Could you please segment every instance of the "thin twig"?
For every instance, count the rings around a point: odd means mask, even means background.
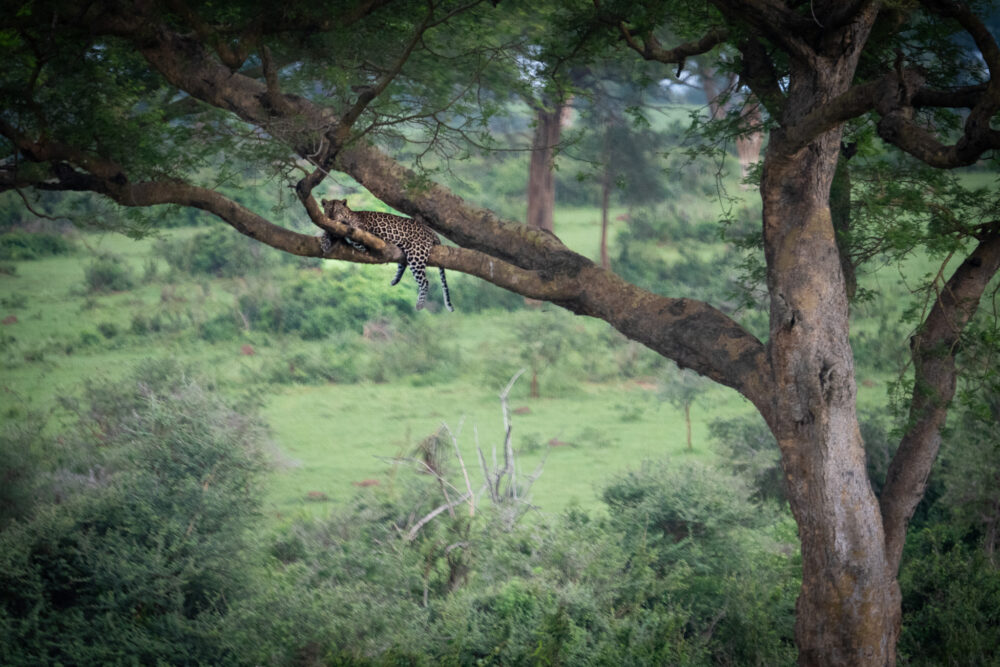
[[[440,514],[446,510],[450,510],[454,507],[466,501],[469,496],[468,494],[464,494],[454,501],[442,505],[436,508],[422,518],[411,528],[406,537],[408,542],[412,542],[416,537],[421,528]]]
[[[459,448],[457,439],[457,435],[453,433],[447,425],[443,423],[442,426],[448,433],[452,440],[456,455],[459,462],[470,498],[469,503],[469,517],[475,517],[475,502],[470,480],[469,475]],[[458,430],[460,434],[464,421],[464,415],[459,424]]]

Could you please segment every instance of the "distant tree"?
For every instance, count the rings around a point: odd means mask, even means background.
[[[669,378],[663,386],[662,394],[666,401],[683,412],[686,429],[686,442],[688,451],[693,451],[691,412],[691,408],[698,396],[704,392],[706,388],[704,380],[692,372],[682,370],[675,374],[675,377]]]
[[[560,93],[553,95],[543,95],[541,99],[533,101],[535,123],[531,147],[527,188],[527,224],[550,232],[554,230],[555,183],[554,168],[554,159],[561,139],[564,115],[569,108],[566,96]]]
[[[295,255],[321,256],[319,240],[273,223],[215,184],[238,182],[242,167],[267,169],[293,188],[315,226],[366,244],[372,251],[363,255],[340,243],[326,257],[357,262],[396,262],[400,249],[324,217],[313,193],[331,172],[347,174],[388,206],[423,219],[455,244],[434,248],[430,262],[606,322],[666,357],[740,393],[760,412],[779,444],[790,504],[802,543],[802,587],[797,607],[796,638],[801,664],[893,665],[902,620],[897,575],[909,520],[923,495],[956,385],[961,337],[1000,266],[1000,232],[994,191],[973,192],[929,174],[986,161],[994,168],[1000,141],[1000,47],[984,21],[995,8],[950,0],[886,3],[870,0],[765,1],[540,3],[379,0],[361,3],[144,2],[39,0],[3,13],[0,88],[0,188],[52,192],[92,192],[130,208],[172,204],[208,211],[244,234]],[[769,333],[762,341],[720,309],[701,301],[646,292],[574,252],[553,236],[478,208],[389,156],[385,148],[417,147],[412,167],[482,140],[485,123],[520,82],[516,54],[526,52],[521,20],[538,8],[547,9],[543,62],[593,61],[626,48],[673,71],[688,58],[731,50],[741,86],[760,102],[768,130],[760,190]],[[915,201],[908,214],[865,229],[852,221],[851,242],[869,239],[869,257],[924,251],[946,259],[924,292],[931,296],[910,340],[913,370],[907,422],[879,498],[869,484],[858,417],[845,276],[838,244],[830,209],[830,191],[844,138],[863,141],[866,149],[912,181],[888,175],[879,186],[901,196],[883,200],[883,211]],[[722,131],[738,134],[727,116]]]

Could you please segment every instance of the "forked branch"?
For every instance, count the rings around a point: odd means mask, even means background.
[[[983,293],[1000,268],[1000,224],[994,224],[991,230],[983,234],[978,246],[953,273],[939,294],[933,307],[912,341],[912,356],[914,364],[914,385],[907,430],[890,465],[880,502],[886,536],[886,550],[893,572],[898,570],[908,523],[923,494],[940,445],[941,434],[956,387],[957,375],[955,363],[960,336],[976,312]]]

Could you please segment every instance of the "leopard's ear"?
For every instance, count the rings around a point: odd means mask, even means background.
[[[326,209],[328,205],[332,203],[328,200],[324,199],[320,199],[321,206],[324,210]]]

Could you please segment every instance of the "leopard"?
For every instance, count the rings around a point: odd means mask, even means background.
[[[346,200],[323,200],[321,202],[325,214],[328,218],[368,232],[400,248],[404,256],[390,285],[394,286],[399,283],[408,266],[419,287],[415,309],[420,310],[425,307],[429,284],[426,274],[426,263],[433,246],[442,244],[437,235],[421,220],[376,211],[364,210],[354,211],[349,208]],[[444,304],[448,311],[454,311],[444,269],[439,267]],[[325,230],[319,235],[324,254],[328,253],[333,247],[334,238]],[[360,252],[367,252],[365,245],[344,237],[345,242]]]

